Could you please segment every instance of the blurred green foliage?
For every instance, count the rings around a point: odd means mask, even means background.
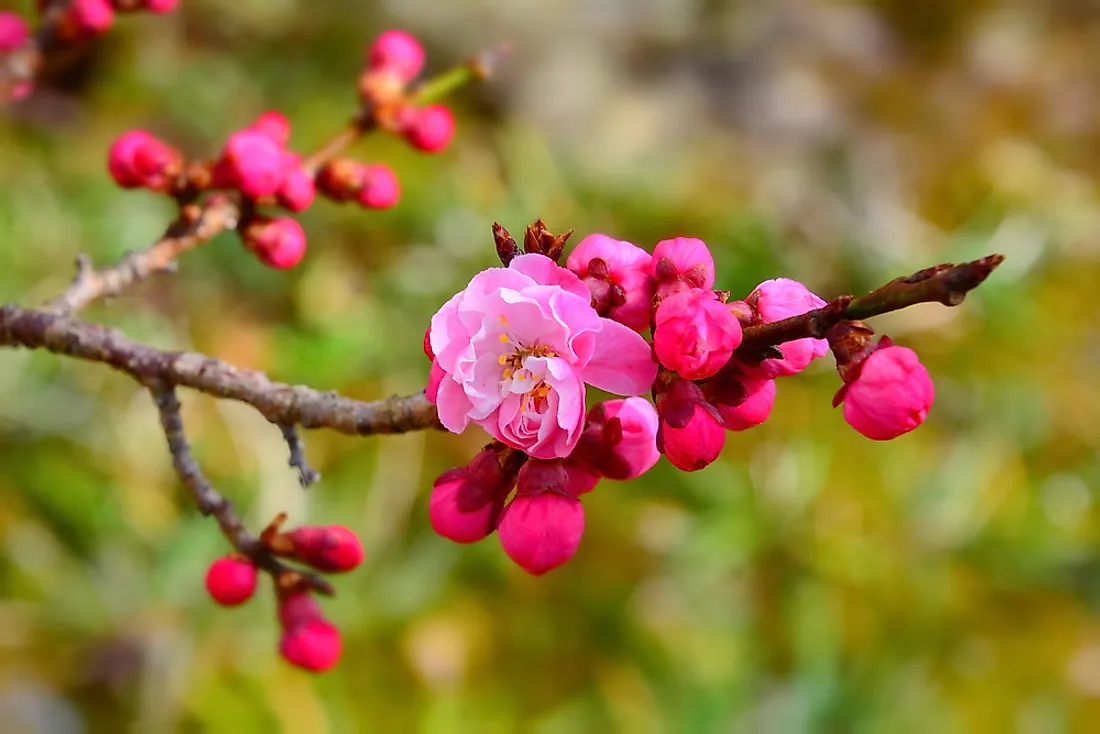
[[[90,49],[61,60],[36,95],[0,119],[0,302],[39,303],[65,286],[77,251],[105,263],[153,241],[173,212],[164,200],[110,186],[103,160],[114,135],[141,125],[203,157],[263,109],[279,108],[294,120],[293,146],[305,151],[328,137],[353,112],[355,79],[366,43],[386,27],[406,27],[424,39],[436,72],[503,38],[516,46],[499,79],[454,97],[461,133],[448,153],[425,157],[379,135],[358,144],[353,154],[395,166],[405,194],[397,209],[379,214],[320,202],[302,218],[312,245],[303,265],[290,273],[266,271],[228,234],[186,256],[179,272],[86,314],[159,346],[198,349],[286,380],[367,398],[420,389],[427,373],[419,338],[433,310],[494,258],[489,225],[496,219],[515,231],[540,216],[553,228],[604,232],[645,245],[676,234],[704,237],[719,259],[719,283],[739,294],[779,274],[802,279],[823,296],[858,291],[926,265],[1004,251],[1009,261],[959,309],[924,306],[878,319],[874,326],[919,351],[937,383],[938,400],[925,427],[887,445],[851,432],[828,403],[838,383],[827,363],[782,383],[772,420],[730,440],[721,462],[690,476],[662,464],[638,482],[604,484],[587,498],[588,532],[574,562],[538,580],[509,564],[493,540],[465,548],[436,538],[425,521],[431,478],[471,456],[484,437],[423,434],[366,440],[313,432],[306,447],[325,480],[304,494],[288,467],[280,433],[248,408],[185,393],[185,413],[201,464],[257,528],[282,509],[296,522],[345,522],[363,535],[370,555],[325,607],[347,636],[340,669],[314,678],[281,662],[270,595],[232,612],[215,608],[201,590],[205,564],[226,549],[214,525],[197,516],[172,472],[149,397],[104,367],[5,350],[0,361],[0,730],[18,732],[297,731],[550,732],[1090,732],[1100,727],[1100,417],[1100,336],[1091,312],[1100,278],[1096,174],[1100,171],[1100,12],[1084,1],[654,2],[360,3],[349,0],[186,0],[177,15],[127,17]]]

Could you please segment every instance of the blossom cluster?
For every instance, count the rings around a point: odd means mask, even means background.
[[[245,247],[264,264],[279,269],[295,267],[305,255],[307,243],[303,229],[294,217],[267,213],[271,208],[295,214],[310,208],[318,194],[335,202],[354,202],[367,209],[387,209],[400,201],[400,182],[391,167],[381,163],[365,163],[346,158],[312,160],[289,149],[291,130],[289,120],[277,111],[269,111],[229,136],[217,159],[188,162],[180,151],[144,130],[130,130],[115,140],[108,153],[108,170],[119,187],[147,189],[186,202],[208,192],[235,192],[245,204],[237,230]],[[424,51],[414,37],[402,31],[387,31],[369,47],[359,85],[365,112],[355,123],[360,132],[376,126],[401,136],[419,150],[434,153],[446,148],[454,136],[454,119],[449,109],[440,104],[420,105],[408,88],[424,66]]]
[[[116,13],[135,12],[149,12],[159,14],[171,12],[178,6],[180,0],[72,0],[59,10],[53,11],[51,37],[60,42],[76,42],[93,38],[107,32],[113,25]],[[0,11],[0,54],[16,50],[25,44],[30,36],[30,29],[25,19],[17,13],[9,11]],[[31,82],[21,82],[11,92],[12,98],[17,100],[28,96],[32,90]],[[41,11],[45,4],[38,2],[38,6]]]
[[[744,300],[731,300],[728,292],[715,290],[715,264],[709,248],[700,239],[680,237],[659,242],[651,253],[631,243],[600,234],[586,236],[559,266],[562,238],[541,249],[529,230],[527,254],[511,254],[497,241],[507,266],[481,271],[434,315],[425,337],[425,353],[433,361],[426,393],[445,428],[457,434],[476,423],[495,440],[469,463],[437,478],[430,500],[431,525],[439,534],[461,543],[474,542],[496,532],[507,555],[528,572],[541,575],[573,557],[585,528],[581,497],[603,478],[625,481],[649,471],[661,455],[682,471],[698,471],[718,459],[729,432],[743,431],[766,422],[774,406],[777,380],[798,374],[833,348],[844,385],[837,395],[847,422],[867,438],[892,439],[923,423],[934,397],[931,380],[914,353],[885,339],[871,344],[865,328],[844,341],[805,337],[760,349],[741,349],[746,330],[826,307],[826,302],[797,281],[780,277],[760,283]],[[626,397],[586,407],[588,386]]]
[[[340,658],[342,646],[339,630],[325,618],[318,603],[307,586],[300,583],[292,583],[286,586],[277,584],[278,616],[282,630],[279,646],[282,656],[293,665],[312,671],[322,671],[333,667]],[[297,561],[320,572],[335,573],[349,571],[357,567],[365,557],[362,546],[352,531],[342,526],[301,526],[289,532],[278,532],[279,519],[261,539],[266,551]],[[215,560],[209,567],[205,581],[207,592],[215,602],[223,606],[239,606],[253,597],[257,584],[258,570],[251,560],[238,553]]]

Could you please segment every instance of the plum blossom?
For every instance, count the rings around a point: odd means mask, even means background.
[[[935,393],[934,386],[927,370],[921,363],[916,353],[911,349],[894,345],[887,337],[882,337],[875,350],[860,364],[854,380],[843,386],[834,399],[834,406],[843,402],[844,418],[852,427],[865,436],[874,440],[890,440],[914,429],[923,423],[934,401]]]
[[[490,268],[476,275],[465,289],[451,298],[432,318],[430,336],[435,372],[427,395],[435,400],[443,426],[459,434],[473,421],[496,439],[537,459],[567,458],[576,445],[584,425],[586,384],[621,395],[637,395],[649,390],[657,373],[650,347],[640,335],[620,323],[599,316],[591,306],[589,289],[576,275],[541,254],[528,254],[513,259],[508,268]]]

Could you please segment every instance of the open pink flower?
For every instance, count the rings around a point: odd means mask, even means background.
[[[562,458],[572,453],[584,424],[586,384],[622,395],[638,395],[650,389],[657,371],[649,346],[640,335],[620,323],[599,316],[591,306],[589,289],[575,275],[539,253],[517,256],[508,267],[482,271],[431,318],[430,345],[442,374],[434,395],[442,424],[451,432],[460,433],[473,421],[497,439],[538,459]]]

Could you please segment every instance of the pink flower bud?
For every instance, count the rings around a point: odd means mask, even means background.
[[[243,603],[252,597],[257,585],[257,570],[250,562],[232,557],[216,559],[210,566],[205,577],[205,586],[212,599],[217,603],[224,606],[235,606]]]
[[[248,223],[241,234],[245,246],[255,254],[260,261],[272,268],[285,269],[293,267],[301,261],[306,249],[306,238],[301,226],[296,220],[288,218],[276,218],[256,217]]]
[[[79,36],[87,37],[99,35],[107,31],[111,27],[114,17],[114,10],[109,0],[74,0],[67,9],[68,17],[75,28],[75,33]]]
[[[425,56],[422,46],[411,34],[400,30],[390,30],[378,37],[368,50],[367,63],[372,70],[386,70],[404,82],[410,81],[419,74],[424,64]]]
[[[282,147],[266,134],[253,129],[244,129],[231,135],[222,154],[222,160],[225,164],[229,179],[246,197],[257,198],[275,195],[282,185],[285,177],[285,167]]]
[[[455,119],[450,109],[441,104],[434,104],[421,108],[414,108],[407,111],[402,122],[402,133],[411,145],[419,150],[430,153],[440,152],[450,144],[455,132]]]
[[[664,366],[675,371],[688,380],[704,379],[715,374],[727,363],[742,339],[741,327],[737,319],[725,304],[720,302],[711,290],[689,289],[674,294],[662,300],[655,313],[654,347],[657,357]]]
[[[467,466],[445,472],[436,479],[429,502],[429,514],[432,527],[439,535],[459,543],[472,543],[486,537],[495,527],[505,500],[515,483],[515,476],[501,467],[495,451],[489,448],[480,452]]]
[[[640,396],[603,402],[592,407],[587,413],[585,429],[572,456],[595,469],[609,479],[624,480],[633,479],[645,473],[656,463],[660,455],[656,447],[656,435],[658,427],[657,413],[652,404]]]
[[[132,130],[121,135],[111,146],[108,156],[108,168],[111,175],[119,186],[126,188],[145,187],[154,190],[167,190],[172,184],[182,165],[182,161],[177,151],[143,130]]]
[[[352,530],[343,526],[304,526],[297,528],[288,534],[293,544],[293,557],[318,570],[331,573],[348,571],[355,568],[363,561],[364,551],[360,541]]]
[[[247,129],[266,135],[280,148],[284,148],[289,141],[290,133],[290,123],[284,115],[276,111],[265,111]]]
[[[400,187],[396,175],[391,168],[383,164],[373,164],[362,167],[362,183],[358,195],[358,201],[364,207],[370,209],[385,209],[393,206],[400,200]]]
[[[725,428],[732,431],[743,431],[761,424],[767,420],[773,408],[776,392],[775,380],[758,380],[742,377],[739,398],[727,402],[709,395],[710,401],[721,417]]]
[[[658,294],[663,297],[687,288],[711,289],[715,281],[715,268],[713,258],[705,243],[698,239],[681,237],[661,241],[657,244],[652,256],[650,273],[658,282]]]
[[[656,440],[657,448],[676,467],[685,471],[696,471],[706,467],[720,456],[725,440],[725,432],[717,410],[705,401],[702,391],[693,383],[683,380],[674,380],[658,397],[657,407],[659,422]]]
[[[319,618],[309,620],[284,630],[279,647],[281,655],[290,663],[306,670],[318,672],[330,669],[339,661],[342,650],[342,643],[339,630],[328,621]]]
[[[301,168],[295,167],[286,171],[284,180],[278,192],[277,196],[280,206],[292,212],[302,212],[312,204],[315,197],[315,189],[313,177]]]
[[[17,13],[5,11],[0,11],[0,53],[16,50],[25,43],[30,34],[29,27],[25,20]]]
[[[285,629],[294,627],[318,619],[323,619],[323,615],[317,600],[308,592],[296,592],[280,597],[278,601],[277,612],[280,625]]]
[[[826,302],[814,294],[800,282],[784,277],[763,282],[745,299],[755,313],[755,321],[767,323],[778,321],[825,306]],[[828,351],[828,342],[824,339],[804,338],[778,345],[779,351],[784,355],[784,359],[768,359],[756,364],[744,364],[742,370],[747,374],[762,379],[770,379],[797,374],[806,368],[814,359],[824,356]]]
[[[885,337],[878,346],[859,366],[856,378],[841,388],[834,400],[834,405],[844,402],[844,418],[854,428],[866,437],[876,440],[890,440],[910,431],[924,422],[935,397],[934,386],[927,370],[920,362],[915,352],[905,347],[895,346]]]
[[[178,5],[179,0],[144,0],[143,5],[144,9],[155,14],[163,14],[173,11]]]
[[[652,256],[644,250],[626,241],[616,240],[600,233],[584,237],[568,257],[565,265],[587,284],[593,296],[593,305],[601,315],[605,315],[639,332],[649,327],[654,290],[654,282],[649,272]]]
[[[583,507],[577,499],[553,492],[547,492],[533,496],[517,496],[506,508],[500,522],[498,533],[504,551],[518,565],[530,574],[541,575],[563,564],[573,556],[579,546],[585,525]]]

